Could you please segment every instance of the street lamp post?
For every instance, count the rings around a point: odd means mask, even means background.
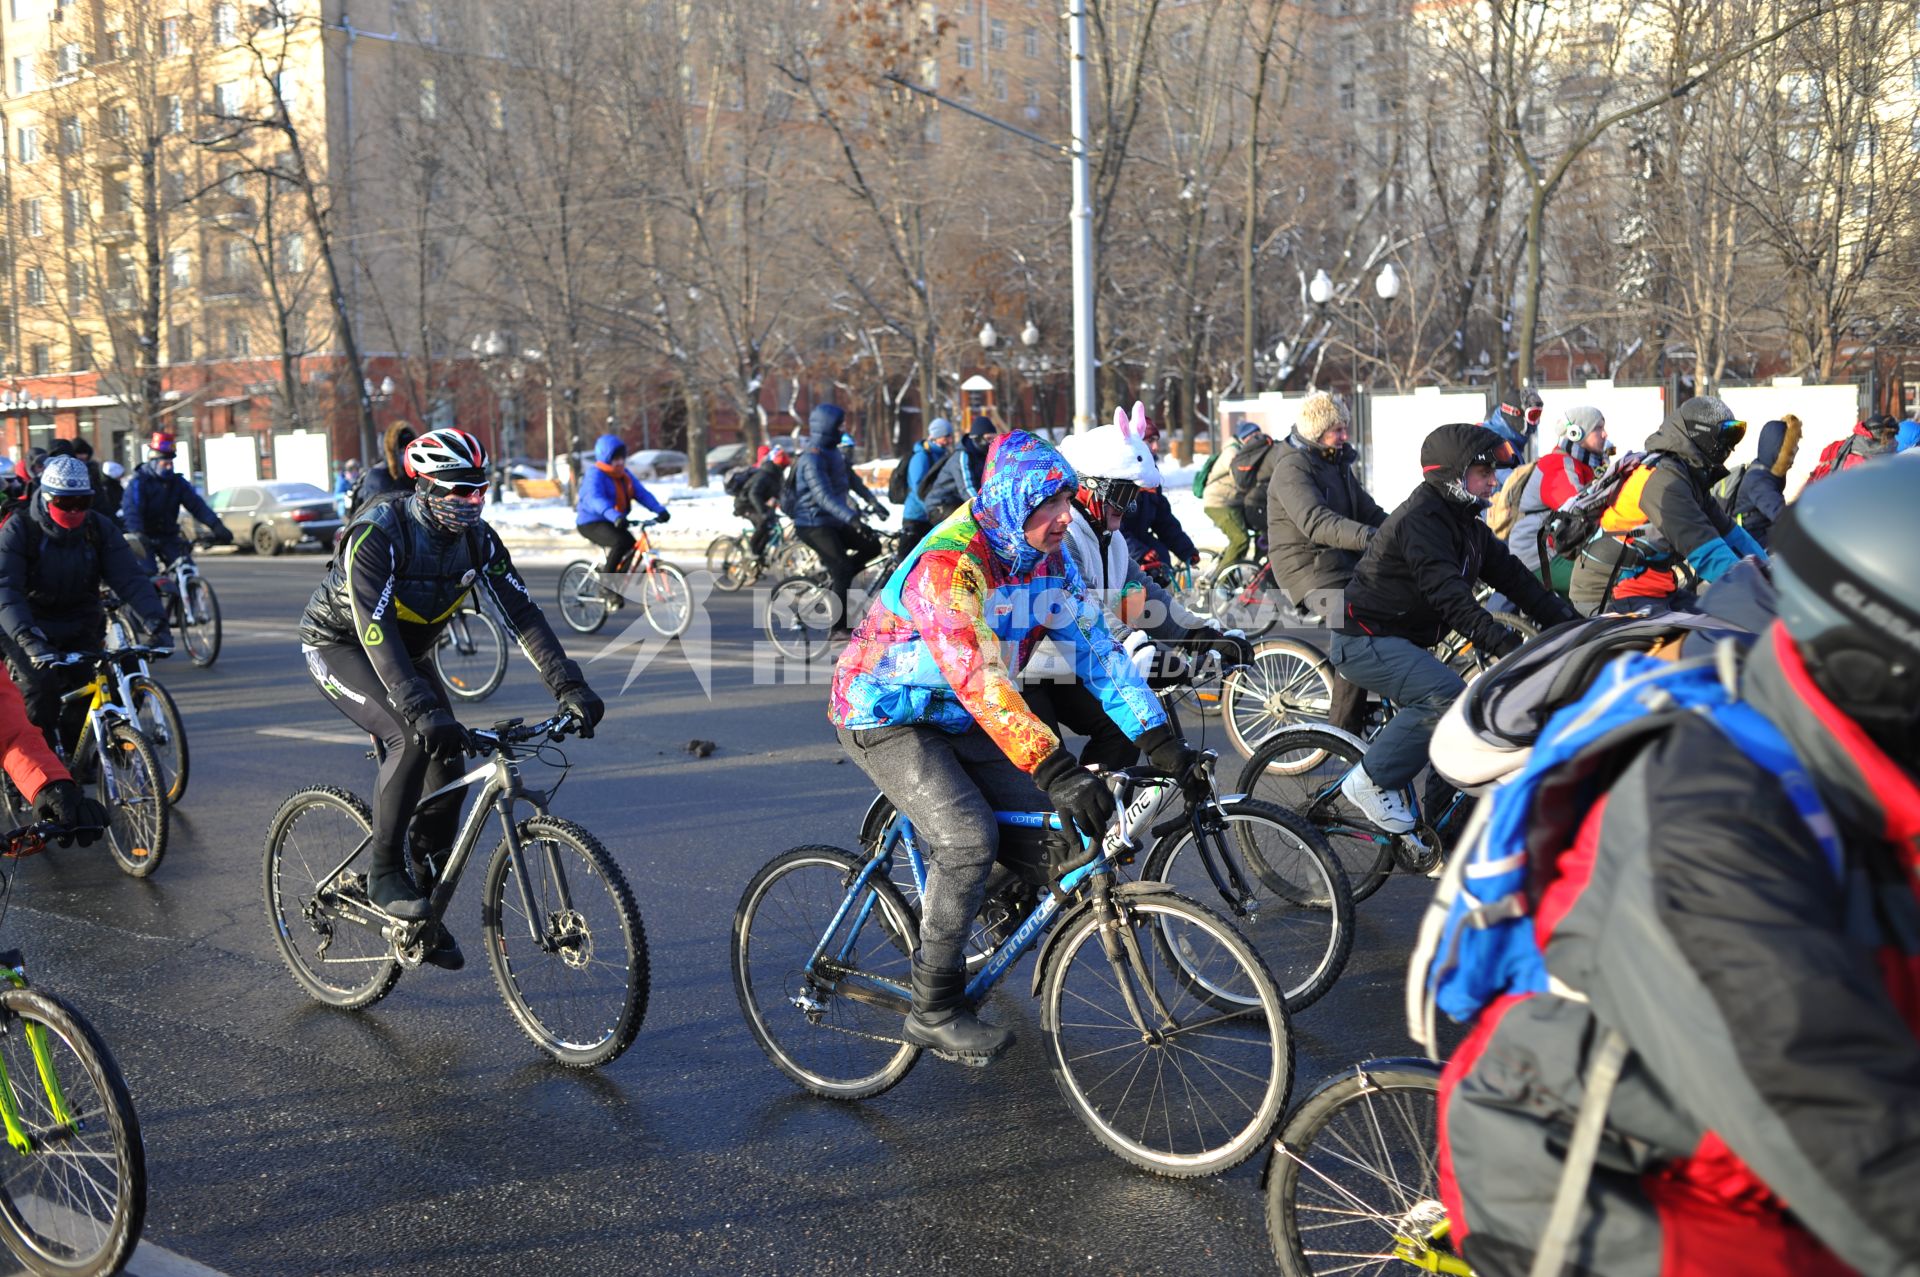
[[[1402,292],[1402,279],[1393,263],[1388,262],[1383,265],[1374,282],[1374,288],[1377,295],[1385,305],[1385,314],[1377,329],[1376,362],[1383,362],[1382,351],[1391,353],[1385,328],[1392,311],[1393,303]]]

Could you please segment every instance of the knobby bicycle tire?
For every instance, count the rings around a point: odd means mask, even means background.
[[[372,816],[367,804],[353,793],[331,786],[317,786],[296,793],[285,800],[270,822],[264,849],[263,883],[267,913],[281,957],[298,984],[317,1001],[347,1010],[374,1004],[389,993],[403,971],[388,942],[377,931],[344,917],[337,901],[344,897],[365,900],[365,872],[349,868],[345,881],[323,894],[314,891],[320,877],[329,874],[372,834]],[[343,938],[353,953],[334,956],[331,951]],[[313,818],[312,833],[302,835],[300,821]],[[331,813],[336,825],[328,829],[325,816]],[[342,984],[352,974],[356,982]]]
[[[646,1013],[650,982],[649,950],[642,920],[632,893],[618,865],[588,829],[560,818],[539,814],[516,826],[521,845],[516,856],[503,836],[485,871],[481,923],[496,985],[511,1014],[530,1038],[564,1065],[582,1068],[600,1066],[618,1058],[634,1041]],[[620,988],[612,997],[598,996],[584,1019],[595,1028],[591,1033],[559,1028],[554,1022],[557,1004],[581,1004],[579,982],[569,982],[565,973],[618,967]],[[581,864],[563,864],[564,890],[555,890],[539,846],[543,843],[574,852]],[[597,878],[612,906],[611,928],[608,919],[589,920],[581,910],[590,896],[597,907],[602,903],[592,884]],[[509,871],[517,867],[524,876],[538,917],[529,920],[522,904],[519,885],[509,881]],[[562,993],[529,996],[537,971],[543,980],[560,973]],[[542,940],[536,944],[526,932],[530,923],[542,927]],[[625,958],[618,961],[608,953],[613,939],[619,941]]]
[[[483,610],[467,605],[456,612],[435,642],[432,653],[434,667],[449,695],[459,700],[474,702],[485,700],[503,683],[508,663],[508,644],[503,627]],[[463,654],[475,668],[467,669],[458,666],[450,673],[443,658],[451,649],[457,650],[463,647],[472,649]]]
[[[1347,735],[1322,725],[1303,725],[1281,730],[1262,743],[1244,765],[1235,787],[1240,792],[1304,816],[1321,832],[1346,874],[1355,904],[1366,900],[1384,884],[1394,868],[1394,838],[1377,832],[1332,789],[1365,754]],[[1298,759],[1312,759],[1310,765],[1298,765]]]
[[[1367,1061],[1323,1082],[1289,1117],[1264,1174],[1266,1225],[1276,1262],[1288,1277],[1322,1277],[1326,1274],[1368,1271],[1386,1275],[1417,1270],[1394,1254],[1396,1240],[1428,1229],[1445,1216],[1438,1200],[1437,1166],[1439,1065],[1412,1057]]]
[[[0,1014],[36,1023],[49,1034],[48,1050],[73,1126],[57,1123],[29,1051],[26,1032],[5,1034],[8,1070],[29,1135],[67,1129],[65,1137],[48,1141],[23,1158],[9,1153],[0,1163],[0,1238],[26,1268],[45,1277],[88,1277],[121,1271],[138,1242],[146,1214],[147,1180],[142,1133],[128,1088],[113,1056],[93,1026],[64,1000],[43,990],[11,988],[0,991]],[[88,1154],[82,1166],[62,1173],[51,1166],[77,1146],[87,1148],[96,1140],[108,1147]],[[74,1179],[84,1177],[88,1191],[80,1195],[69,1191]],[[65,1240],[50,1234],[49,1225],[68,1235]],[[95,1100],[81,1096],[83,1079]]]
[[[198,575],[188,578],[187,594],[199,597],[199,606],[185,596],[178,600],[181,637],[193,665],[203,668],[212,666],[220,654],[222,642],[222,620],[217,598],[210,584]],[[204,620],[195,620],[196,614],[204,614]]]
[[[153,746],[168,784],[166,796],[169,803],[177,804],[182,800],[187,789],[190,771],[190,758],[184,724],[171,694],[160,684],[147,675],[135,674],[128,680],[138,727]]]
[[[154,873],[168,849],[169,805],[166,799],[166,783],[156,752],[143,734],[124,722],[113,722],[108,734],[107,756],[100,759],[96,786],[98,799],[109,811],[109,825],[104,838],[117,867],[130,876],[144,878]],[[113,778],[113,796],[109,790],[109,773]]]
[[[918,942],[917,917],[887,881],[873,886],[875,935],[843,970],[801,975],[865,859],[832,846],[812,845],[787,850],[772,859],[751,878],[737,906],[732,929],[730,962],[737,999],[755,1041],[782,1072],[811,1094],[830,1099],[858,1101],[897,1086],[917,1061],[922,1051],[902,1038],[905,1006],[890,1008],[872,996],[854,996],[854,976],[861,974],[910,985],[910,958]]]
[[[1157,883],[1133,883],[1114,889],[1113,900],[1127,931],[1148,926],[1167,928],[1176,916],[1210,943],[1211,954],[1199,954],[1187,936],[1183,973],[1168,972],[1169,991],[1152,982],[1176,1018],[1185,1011],[1192,1019],[1164,1032],[1155,1020],[1155,1042],[1149,1042],[1131,1016],[1101,1007],[1099,999],[1119,1004],[1119,973],[1110,965],[1098,938],[1103,922],[1092,907],[1070,915],[1050,951],[1041,978],[1041,1013],[1051,1071],[1069,1106],[1100,1143],[1130,1163],[1161,1175],[1184,1178],[1222,1173],[1246,1160],[1264,1143],[1282,1117],[1291,1083],[1295,1045],[1284,999],[1258,952],[1220,914]],[[1259,1008],[1224,1010],[1190,993],[1191,974],[1204,970],[1212,987],[1253,990]],[[1134,937],[1144,971],[1128,957],[1129,981],[1151,980],[1164,955],[1161,947]],[[1249,1094],[1210,1095],[1204,1105],[1192,1102],[1191,1088],[1208,1082],[1231,1088],[1242,1077],[1256,1080]],[[1180,1053],[1196,1057],[1200,1050],[1228,1051],[1236,1042],[1235,1063],[1198,1061],[1190,1075]],[[1159,1058],[1153,1067],[1130,1064],[1116,1053],[1135,1048]],[[1173,1124],[1194,1122],[1192,1146],[1175,1147]],[[1148,1135],[1164,1126],[1166,1148],[1147,1145]],[[1075,981],[1076,959],[1087,954],[1089,975]],[[1201,1128],[1203,1121],[1222,1128],[1220,1137],[1211,1140]],[[1171,1090],[1156,1114],[1155,1096],[1164,1082]],[[1127,1106],[1138,1096],[1140,1103],[1110,1117],[1103,1110]],[[1067,1037],[1088,1045],[1078,1052],[1067,1045]],[[1179,1052],[1164,1043],[1179,1037]],[[1074,1066],[1084,1060],[1085,1081]]]
[[[1228,853],[1238,858],[1241,875],[1252,897],[1250,911],[1237,910],[1222,894],[1201,860],[1190,824],[1169,832],[1157,842],[1142,868],[1142,879],[1161,882],[1225,915],[1260,953],[1276,976],[1290,1013],[1298,1013],[1325,995],[1343,972],[1354,942],[1353,904],[1346,874],[1318,829],[1297,813],[1252,798],[1222,804]],[[1234,1000],[1202,987],[1194,990],[1223,1006]],[[1170,962],[1178,961],[1164,933],[1154,933]],[[1256,837],[1257,826],[1264,826],[1272,836]]]

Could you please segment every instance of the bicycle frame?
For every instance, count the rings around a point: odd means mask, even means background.
[[[102,761],[108,757],[106,746],[113,720],[123,722],[138,730],[130,709],[132,698],[127,676],[117,663],[98,661],[90,682],[62,696],[62,704],[84,697],[88,698],[87,723],[74,747],[73,758],[76,762],[85,756],[89,744]],[[101,769],[110,801],[119,800],[118,782],[113,768],[103,765]],[[110,666],[117,681],[118,701],[107,697],[108,674],[102,666]]]
[[[59,1126],[48,1134],[55,1138],[74,1127],[75,1121],[63,1089],[54,1071],[45,1026],[27,1020],[24,1030],[41,1084],[47,1096],[50,1109]],[[0,1120],[4,1125],[7,1144],[19,1155],[26,1156],[36,1151],[36,1143],[21,1120],[17,1096],[3,1057],[0,1057]],[[13,988],[23,990],[29,987],[20,954],[16,951],[0,955],[0,978]]]

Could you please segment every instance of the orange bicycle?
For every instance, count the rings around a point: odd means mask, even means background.
[[[609,614],[631,602],[640,605],[647,623],[662,636],[671,638],[683,632],[691,621],[692,595],[685,574],[653,552],[645,530],[656,520],[630,521],[636,533],[635,546],[614,574],[603,573],[600,563],[585,558],[568,564],[561,573],[557,599],[562,618],[574,631],[588,635],[600,629]]]

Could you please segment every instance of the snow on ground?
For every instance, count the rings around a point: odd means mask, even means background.
[[[733,500],[716,483],[706,488],[690,488],[682,478],[648,481],[645,488],[669,507],[670,523],[652,533],[652,542],[663,551],[700,552],[717,536],[743,534],[750,525],[732,512]],[[584,545],[575,532],[575,509],[562,498],[526,499],[512,497],[488,507],[486,519],[515,546],[573,548],[575,542]],[[1193,467],[1177,467],[1169,463],[1161,467],[1174,512],[1189,535],[1201,548],[1220,549],[1225,540],[1192,493]],[[878,526],[895,529],[899,526],[898,508],[887,502],[881,486],[873,490],[889,510],[889,518]],[[646,512],[636,505],[636,516]]]

